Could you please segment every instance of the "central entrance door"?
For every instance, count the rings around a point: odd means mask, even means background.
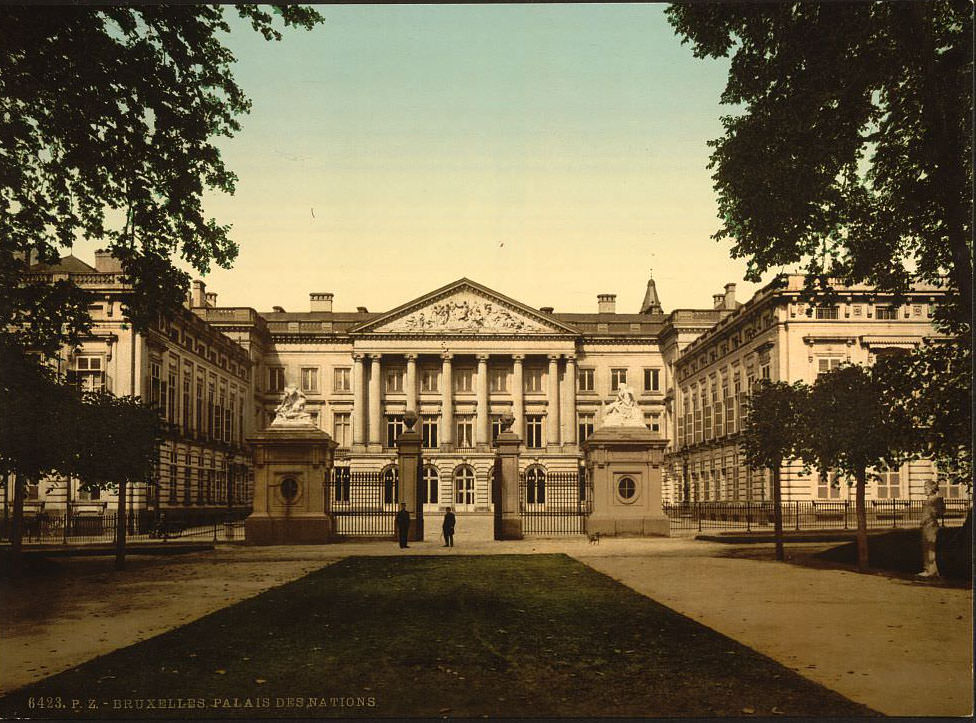
[[[455,469],[453,482],[454,488],[453,502],[456,511],[461,512],[473,511],[475,508],[475,473],[472,467],[468,465],[462,465]]]

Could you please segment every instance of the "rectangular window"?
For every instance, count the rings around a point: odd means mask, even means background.
[[[178,366],[171,365],[168,372],[166,402],[166,420],[174,424],[178,422],[177,404],[178,384]]]
[[[456,418],[456,444],[459,449],[470,449],[474,447],[474,418],[471,416],[460,416]]]
[[[385,389],[387,393],[398,393],[403,392],[404,384],[404,370],[401,368],[390,368],[386,370],[385,377],[386,382]]]
[[[454,389],[455,392],[471,392],[473,389],[473,369],[469,367],[462,367],[455,370],[453,377]]]
[[[303,367],[301,370],[301,391],[306,392],[314,393],[318,392],[318,367]]]
[[[210,438],[213,439],[217,437],[219,428],[219,422],[215,423],[217,413],[215,399],[215,383],[211,380],[208,385],[207,392],[207,422],[208,426],[207,431]]]
[[[403,431],[404,428],[403,415],[388,415],[386,422],[386,433],[387,447],[395,447],[397,439]]]
[[[733,434],[737,432],[738,428],[737,412],[741,403],[741,384],[738,372],[733,376],[732,396],[726,398],[726,428],[728,434]],[[725,389],[726,394],[728,394],[728,388],[726,384]]]
[[[341,449],[350,447],[351,441],[351,415],[348,413],[334,413],[333,435],[333,439]]]
[[[284,390],[285,384],[285,371],[284,367],[268,367],[268,392],[280,392]]]
[[[160,408],[162,401],[161,366],[160,362],[151,360],[150,365],[149,404],[155,408]]]
[[[182,405],[182,431],[185,435],[190,433],[192,422],[192,409],[191,405],[192,389],[192,365],[185,364],[183,370]]]
[[[333,389],[337,392],[348,392],[352,390],[351,375],[351,369],[349,368],[340,367],[334,369],[334,382]]]
[[[542,415],[527,415],[525,419],[526,435],[526,446],[529,448],[541,448],[544,446],[543,435],[543,419]]]
[[[580,413],[578,416],[578,441],[581,443],[593,433],[595,421],[595,415],[591,413]]]
[[[815,318],[825,320],[834,320],[838,319],[838,306],[822,306],[815,308]]]
[[[825,357],[820,357],[817,361],[817,375],[819,375],[833,370],[839,367],[843,360],[838,357],[833,357],[829,358]]]
[[[508,369],[504,367],[492,367],[489,372],[489,385],[490,391],[494,393],[501,392],[505,392],[507,389],[507,385]]]
[[[428,449],[436,449],[438,446],[438,430],[439,424],[438,417],[434,416],[423,416],[421,422],[422,446]]]
[[[491,443],[494,445],[502,429],[501,415],[492,415],[490,419],[491,431]]]
[[[713,426],[715,437],[721,437],[724,433],[724,411],[722,406],[723,400],[719,395],[719,390],[717,382],[713,380],[711,384],[711,402],[713,410]]]
[[[893,306],[875,306],[875,315],[877,320],[897,320],[897,308]]]
[[[901,497],[901,468],[885,468],[878,471],[877,493],[876,495],[878,499],[897,499]]]
[[[437,392],[439,389],[440,370],[435,367],[424,367],[421,372],[421,392]]]
[[[80,356],[75,359],[73,375],[75,383],[80,387],[81,391],[90,391],[94,392],[103,390],[105,386],[105,380],[103,364],[103,359],[99,356]]]
[[[818,475],[818,482],[817,493],[819,499],[839,499],[841,496],[841,487],[839,475],[836,472],[832,474],[823,473]]]
[[[660,432],[660,415],[655,413],[645,415],[645,425],[653,432]]]
[[[761,379],[766,380],[771,380],[771,372],[769,363],[760,365],[760,375]]]
[[[657,368],[645,368],[643,371],[644,392],[654,392],[660,390],[660,370]]]
[[[581,368],[577,370],[578,387],[578,391],[583,392],[591,392],[595,391],[595,370],[591,368]]]
[[[623,368],[616,368],[611,370],[611,391],[617,391],[621,384],[627,384],[627,369]]]
[[[693,395],[694,427],[694,442],[703,442],[703,428],[702,423],[703,419],[701,403],[702,392],[696,390]]]
[[[539,367],[527,367],[524,369],[523,386],[523,391],[527,393],[534,393],[541,392],[543,388],[543,368]]]
[[[206,425],[206,419],[204,416],[204,381],[202,376],[198,375],[196,383],[196,397],[195,422],[197,434],[201,436],[205,433]]]

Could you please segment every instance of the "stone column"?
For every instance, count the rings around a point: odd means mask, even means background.
[[[549,355],[547,406],[547,417],[546,424],[548,445],[558,445],[560,441],[559,392],[558,369],[558,355]]]
[[[452,367],[452,354],[446,351],[441,353],[442,363],[441,386],[442,400],[442,408],[440,436],[441,449],[450,450],[453,446],[454,419],[453,412],[453,390]]]
[[[412,541],[423,540],[424,536],[423,521],[423,507],[419,493],[421,450],[421,434],[418,430],[419,419],[416,411],[408,410],[404,415],[404,430],[397,438],[399,486],[400,501],[406,506],[411,518],[408,540]]]
[[[382,369],[381,364],[382,354],[369,354],[371,360],[368,396],[369,412],[369,432],[368,443],[373,446],[382,446],[381,386]]]
[[[513,357],[513,382],[512,395],[513,405],[512,407],[514,419],[512,430],[514,434],[520,438],[523,436],[524,414],[524,398],[523,365],[524,355],[516,354]]]
[[[477,377],[477,389],[476,398],[477,402],[476,425],[476,443],[479,447],[490,443],[490,430],[488,408],[488,365],[489,355],[477,355],[478,366]]]
[[[364,364],[363,362],[364,356],[358,353],[353,355],[354,366],[353,371],[353,390],[354,394],[353,409],[353,445],[364,445],[366,441],[366,420]]]
[[[514,420],[506,415],[503,419],[503,430],[496,440],[496,452],[492,494],[494,506],[494,517],[495,539],[502,540],[523,539],[522,522],[519,512],[519,453],[522,440],[508,428]]]
[[[566,354],[565,369],[562,385],[562,395],[560,411],[562,434],[562,444],[567,445],[577,444],[576,403],[576,360],[574,354]]]
[[[417,411],[417,370],[416,368],[417,354],[405,354],[407,364],[406,371],[405,389],[406,401],[405,406],[407,411]]]

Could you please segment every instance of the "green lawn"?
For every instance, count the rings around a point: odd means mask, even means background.
[[[740,715],[835,716],[868,715],[873,712],[805,679],[769,659],[634,592],[566,556],[527,556],[351,558],[140,644],[112,653],[0,699],[0,717],[153,717],[508,716],[709,716]]]

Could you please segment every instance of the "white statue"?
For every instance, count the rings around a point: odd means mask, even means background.
[[[311,417],[305,410],[306,396],[296,387],[290,385],[285,388],[283,400],[275,409],[276,416],[271,426],[305,426],[313,424]]]
[[[940,493],[937,479],[929,479],[925,485],[926,500],[923,508],[920,529],[923,563],[923,569],[919,577],[939,577],[936,555],[936,543],[939,526],[939,518],[945,513],[945,504],[944,499]]]
[[[643,415],[633,391],[627,383],[621,383],[618,388],[616,399],[609,404],[604,403],[601,408],[601,416],[600,427],[639,427],[646,428]]]

